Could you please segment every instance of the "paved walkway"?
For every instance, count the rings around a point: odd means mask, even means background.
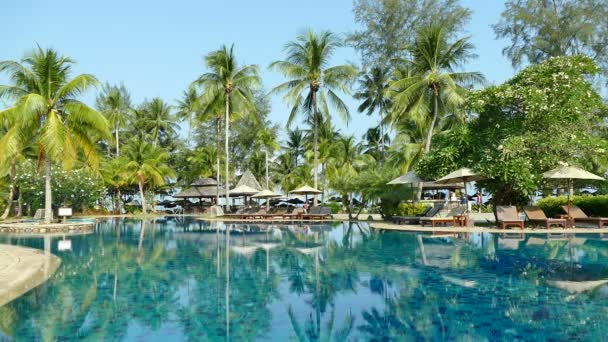
[[[41,250],[9,245],[0,244],[0,306],[2,306],[46,281],[57,269],[61,262],[59,258],[51,254]]]

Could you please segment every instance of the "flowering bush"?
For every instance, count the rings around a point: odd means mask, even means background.
[[[53,205],[54,209],[65,206],[72,208],[74,212],[81,212],[94,206],[102,197],[105,192],[101,178],[94,175],[92,172],[85,169],[77,169],[70,171],[66,171],[58,167],[53,166],[51,182]],[[27,161],[20,165],[18,170],[17,181],[21,192],[24,205],[29,205],[32,210],[44,208],[45,193],[44,192],[44,184],[45,180],[44,175],[38,173],[35,163]]]
[[[541,185],[543,172],[556,167],[562,162],[573,164],[599,174],[603,173],[608,165],[606,152],[608,143],[601,131],[607,112],[605,104],[589,80],[599,71],[592,59],[585,56],[552,58],[541,64],[530,66],[502,85],[489,87],[470,93],[468,101],[468,111],[476,113],[462,135],[443,141],[438,140],[431,154],[424,157],[416,168],[420,176],[436,178],[459,167],[471,167],[488,179],[478,183],[491,192],[495,204],[525,204],[529,198]]]

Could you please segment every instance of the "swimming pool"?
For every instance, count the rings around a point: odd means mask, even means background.
[[[608,335],[608,240],[598,235],[506,235],[485,233],[437,236],[392,232],[374,233],[363,223],[338,223],[311,225],[285,225],[225,224],[189,219],[168,218],[156,220],[111,219],[97,222],[94,234],[53,238],[51,251],[62,258],[62,266],[48,282],[0,309],[0,334],[19,340],[92,340],[176,341],[181,340],[243,341],[330,340],[338,341],[379,340],[600,340]],[[44,249],[44,239],[0,235],[0,242]]]

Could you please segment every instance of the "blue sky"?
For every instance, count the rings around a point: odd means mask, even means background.
[[[75,72],[95,74],[102,82],[119,83],[124,81],[136,103],[144,99],[159,96],[173,104],[191,81],[204,72],[202,56],[224,44],[234,43],[239,62],[260,65],[265,88],[269,90],[283,80],[281,75],[266,69],[272,61],[284,58],[283,46],[303,30],[311,26],[314,30],[328,29],[338,33],[350,32],[356,29],[353,17],[351,0],[318,0],[298,1],[264,0],[256,1],[234,0],[229,2],[217,1],[144,1],[114,0],[96,1],[68,0],[44,1],[22,0],[18,1],[1,1],[0,6],[0,21],[4,28],[0,46],[0,60],[18,59],[37,44],[43,47],[52,47],[76,60]],[[500,83],[512,76],[515,72],[500,52],[507,42],[495,40],[490,25],[496,23],[504,6],[502,2],[494,0],[463,0],[462,4],[474,10],[473,17],[467,29],[479,57],[470,63],[467,70],[483,72],[490,83]],[[336,125],[345,133],[359,137],[378,120],[356,113],[356,102],[346,96],[353,120],[347,126],[336,118]],[[284,127],[289,109],[279,97],[273,97],[271,119]],[[335,55],[334,64],[350,61],[358,64],[359,56],[351,48],[343,48]],[[85,97],[88,103],[93,103],[94,92]],[[0,75],[0,85],[7,82],[5,75]]]

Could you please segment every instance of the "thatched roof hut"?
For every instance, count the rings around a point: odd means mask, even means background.
[[[242,175],[239,181],[234,188],[238,188],[240,186],[247,186],[254,189],[260,192],[263,188],[262,187],[253,174],[248,170],[246,170]]]

